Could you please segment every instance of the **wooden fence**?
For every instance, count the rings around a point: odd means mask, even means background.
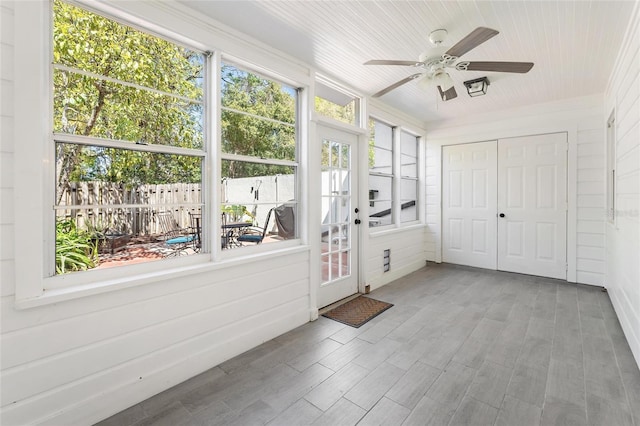
[[[155,235],[164,233],[154,215],[162,211],[173,211],[175,220],[180,227],[189,227],[189,212],[199,213],[202,203],[201,184],[187,184],[183,183],[154,185],[143,185],[131,187],[116,183],[93,181],[95,182],[73,182],[64,189],[56,211],[57,218],[70,218],[74,220],[79,229],[86,229],[109,233],[135,235]]]

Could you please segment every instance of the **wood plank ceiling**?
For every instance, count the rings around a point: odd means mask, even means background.
[[[424,121],[435,121],[594,94],[603,93],[628,24],[635,1],[373,1],[369,0],[327,1],[201,1],[185,0],[180,2],[311,65],[320,72],[344,82],[364,95],[370,95],[391,84],[416,72],[416,68],[396,66],[363,66],[369,59],[393,59],[416,60],[423,51],[436,54],[443,52],[478,26],[485,26],[499,30],[500,34],[464,55],[463,60],[535,62],[534,68],[527,74],[517,74],[453,70],[449,72],[455,83],[458,98],[443,103],[435,90],[423,91],[412,81],[380,98],[384,102]],[[469,98],[461,82],[486,75],[491,83],[486,96]],[[429,32],[443,27],[449,32],[442,48],[435,50],[428,40]]]

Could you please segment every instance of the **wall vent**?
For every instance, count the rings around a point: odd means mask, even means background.
[[[385,249],[383,253],[383,270],[384,272],[388,272],[390,269],[390,249]]]

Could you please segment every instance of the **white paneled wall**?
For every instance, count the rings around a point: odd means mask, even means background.
[[[14,56],[13,11],[13,2],[3,1],[0,5],[0,26],[1,30],[0,37],[0,103],[0,192],[0,297],[7,296],[13,294],[15,286],[15,276],[13,262],[14,253],[13,248],[14,222],[13,197],[13,154],[14,150],[13,105],[13,77],[14,73],[13,66]]]
[[[425,249],[429,245],[425,243],[426,231],[423,225],[381,233],[368,237],[367,242],[366,257],[364,261],[366,284],[371,285],[371,291],[425,266],[425,262],[428,258]],[[383,255],[385,249],[390,249],[390,270],[386,273],[383,269]]]
[[[606,239],[606,262],[605,283],[628,342],[640,366],[640,105],[640,3],[636,3],[636,7],[625,42],[621,50],[609,83],[605,98],[605,110],[601,121],[607,120],[611,111],[615,111],[616,183],[616,218],[614,223],[607,223],[605,227]]]
[[[577,220],[576,281],[580,283],[599,285],[603,285],[604,267],[604,238],[605,208],[605,157],[604,128],[602,120],[596,119],[582,122],[577,135]]]

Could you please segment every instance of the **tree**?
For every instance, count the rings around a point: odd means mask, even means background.
[[[55,65],[54,78],[54,130],[58,132],[128,141],[141,144],[159,144],[198,149],[203,146],[202,118],[203,78],[203,55],[76,7],[56,0],[54,6],[53,60]],[[145,183],[201,182],[201,160],[197,157],[147,153],[128,150],[58,143],[56,147],[56,168],[59,198],[70,181],[99,180],[135,185]],[[130,84],[121,84],[109,79],[116,79]]]
[[[296,145],[295,113],[296,109],[296,95],[294,90],[270,80],[263,78],[230,65],[224,65],[222,69],[222,152],[262,158],[279,159],[295,161]],[[236,161],[224,161],[222,174],[229,178],[291,173],[288,167]]]

